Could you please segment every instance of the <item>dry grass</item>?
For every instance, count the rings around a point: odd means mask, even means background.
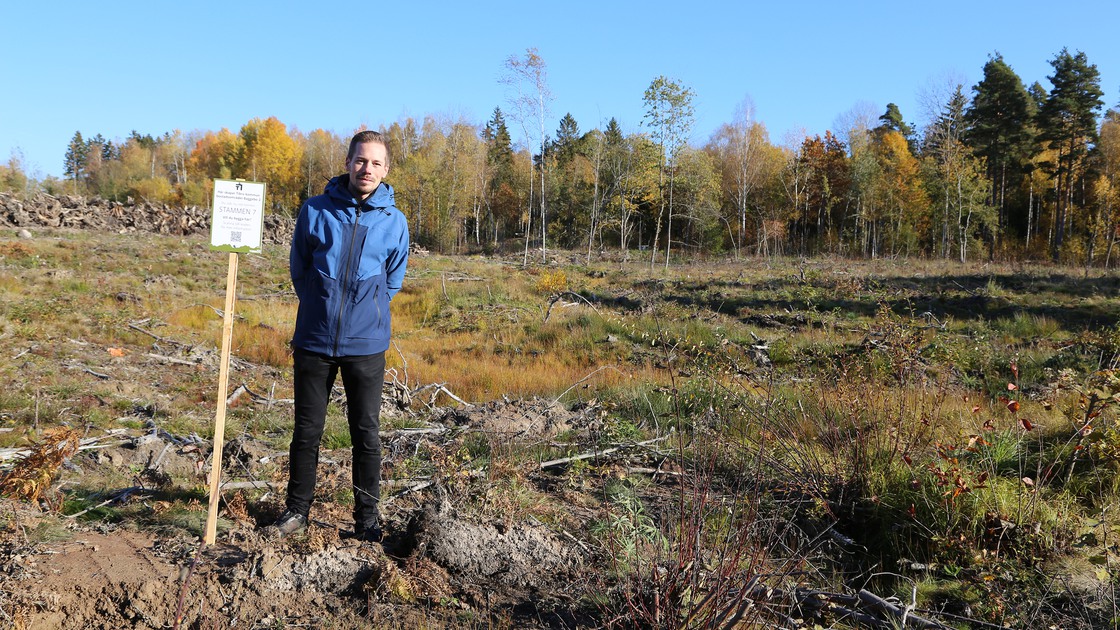
[[[565,495],[591,512],[610,499],[605,484],[627,484],[628,493],[602,512],[646,536],[635,548],[664,536],[674,544],[682,580],[721,552],[748,552],[752,566],[770,566],[756,548],[686,547],[689,531],[726,542],[730,531],[755,533],[772,521],[785,524],[776,543],[794,545],[804,524],[854,537],[870,553],[841,555],[834,565],[809,554],[800,558],[816,580],[862,579],[906,555],[954,568],[957,580],[985,588],[1022,588],[1036,555],[1071,551],[1071,531],[1091,514],[1112,526],[1120,445],[1114,384],[1098,376],[1117,366],[1120,280],[1102,272],[1002,265],[961,266],[940,261],[749,260],[675,266],[667,272],[638,262],[523,267],[500,260],[416,256],[393,306],[395,336],[387,361],[415,387],[437,382],[468,402],[537,396],[570,402],[598,400],[603,416],[587,434],[533,445],[455,443],[444,448],[421,449],[398,469],[435,471],[459,482],[467,505],[489,519],[531,513],[550,523],[571,514]],[[56,231],[31,241],[0,240],[0,374],[11,385],[0,392],[2,443],[28,446],[47,428],[142,429],[151,423],[177,434],[209,435],[213,418],[226,256],[209,252],[201,240]],[[234,340],[235,369],[230,382],[279,399],[291,397],[290,350],[296,302],[287,282],[287,251],[268,247],[263,255],[242,257]],[[627,471],[624,464],[585,462],[547,479],[533,469],[534,455],[545,450],[558,456],[670,432],[683,436],[676,451],[653,463],[704,473],[691,501],[710,501],[700,520],[672,512],[679,495]],[[244,401],[230,413],[227,436],[243,431],[285,445],[291,409]],[[992,542],[989,515],[1021,523],[1013,541]],[[331,405],[331,440],[344,447],[342,411]],[[728,513],[721,502],[737,496],[759,501]],[[451,473],[486,463],[487,475],[468,478]],[[1093,551],[1112,561],[1114,552],[1098,544]],[[336,508],[346,499],[341,490],[328,498]],[[724,577],[745,577],[723,564]]]

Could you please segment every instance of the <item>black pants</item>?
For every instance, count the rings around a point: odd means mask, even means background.
[[[308,515],[316,483],[316,471],[330,393],[337,375],[340,371],[346,396],[349,429],[353,446],[353,466],[354,516],[356,527],[363,528],[377,524],[381,459],[381,445],[379,435],[379,419],[385,368],[385,352],[373,355],[349,357],[331,357],[294,349],[295,425],[290,449],[289,478],[286,503],[287,509]]]

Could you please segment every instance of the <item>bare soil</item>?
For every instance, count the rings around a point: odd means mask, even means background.
[[[351,525],[347,507],[327,501],[316,503],[308,531],[279,540],[268,526],[280,510],[280,492],[269,492],[248,503],[243,492],[225,492],[218,541],[207,547],[189,530],[122,520],[114,523],[70,518],[7,501],[2,508],[12,516],[0,550],[0,628],[211,628],[336,627],[574,627],[594,611],[581,610],[590,568],[582,544],[561,538],[537,519],[484,519],[458,511],[443,484],[434,484],[426,491],[408,492],[385,506],[387,537],[383,544],[363,543],[347,538]],[[170,509],[168,498],[184,491],[169,480],[198,477],[210,448],[191,441],[164,439],[154,432],[123,440],[123,444],[79,453],[69,467],[107,479],[113,471],[134,473],[140,484],[113,504],[139,504],[153,512]],[[285,457],[258,441],[241,435],[227,444],[225,469],[260,472],[283,470]],[[349,449],[322,452],[319,484],[327,486],[349,479]],[[523,427],[523,417],[540,415],[509,403],[507,411],[488,407],[487,426]],[[205,505],[193,502],[194,522],[205,518]],[[531,401],[522,406],[547,410],[552,407]],[[468,426],[472,423],[470,410],[457,416]],[[263,487],[283,487],[275,481],[262,480]],[[571,413],[553,408],[556,416]]]

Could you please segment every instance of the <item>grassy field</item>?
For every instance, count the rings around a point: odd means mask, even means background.
[[[576,255],[523,268],[516,259],[413,256],[404,289],[393,301],[395,341],[389,353],[390,378],[413,393],[411,413],[386,418],[385,430],[421,424],[435,408],[535,397],[599,414],[592,428],[522,443],[463,434],[456,449],[419,454],[389,473],[486,470],[486,489],[468,488],[461,500],[482,515],[531,513],[550,523],[574,501],[595,509],[577,536],[601,550],[611,587],[586,604],[617,624],[635,627],[704,627],[776,614],[744,605],[761,589],[839,594],[867,589],[959,626],[1114,627],[1120,455],[1120,278],[1115,273],[1049,266],[960,264],[909,260],[724,260],[659,268],[607,258],[586,264]],[[33,445],[51,428],[70,427],[89,435],[115,429],[144,430],[154,425],[175,435],[212,436],[227,258],[196,239],[46,230],[33,239],[0,239],[0,448]],[[226,435],[250,434],[285,449],[291,407],[271,403],[292,397],[289,341],[297,306],[287,278],[287,251],[275,247],[241,258],[230,391],[242,384],[259,399],[231,407]],[[528,483],[541,462],[637,443],[652,444],[641,458],[604,456],[569,461],[546,483]],[[86,479],[70,483],[56,508],[70,513],[96,505],[99,485],[124,482]],[[331,405],[326,446],[348,447],[343,412]],[[175,499],[184,503],[206,500],[196,482]],[[175,525],[167,516],[148,520],[152,527]],[[92,518],[119,518],[103,509]]]

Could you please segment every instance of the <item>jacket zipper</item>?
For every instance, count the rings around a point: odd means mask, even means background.
[[[353,225],[348,252],[347,261],[345,266],[337,321],[335,342],[333,356],[338,356],[343,322],[343,314],[348,297],[348,287],[350,283],[350,270],[352,265],[354,246],[356,239],[357,228],[362,212],[360,204],[356,209],[356,217]]]

